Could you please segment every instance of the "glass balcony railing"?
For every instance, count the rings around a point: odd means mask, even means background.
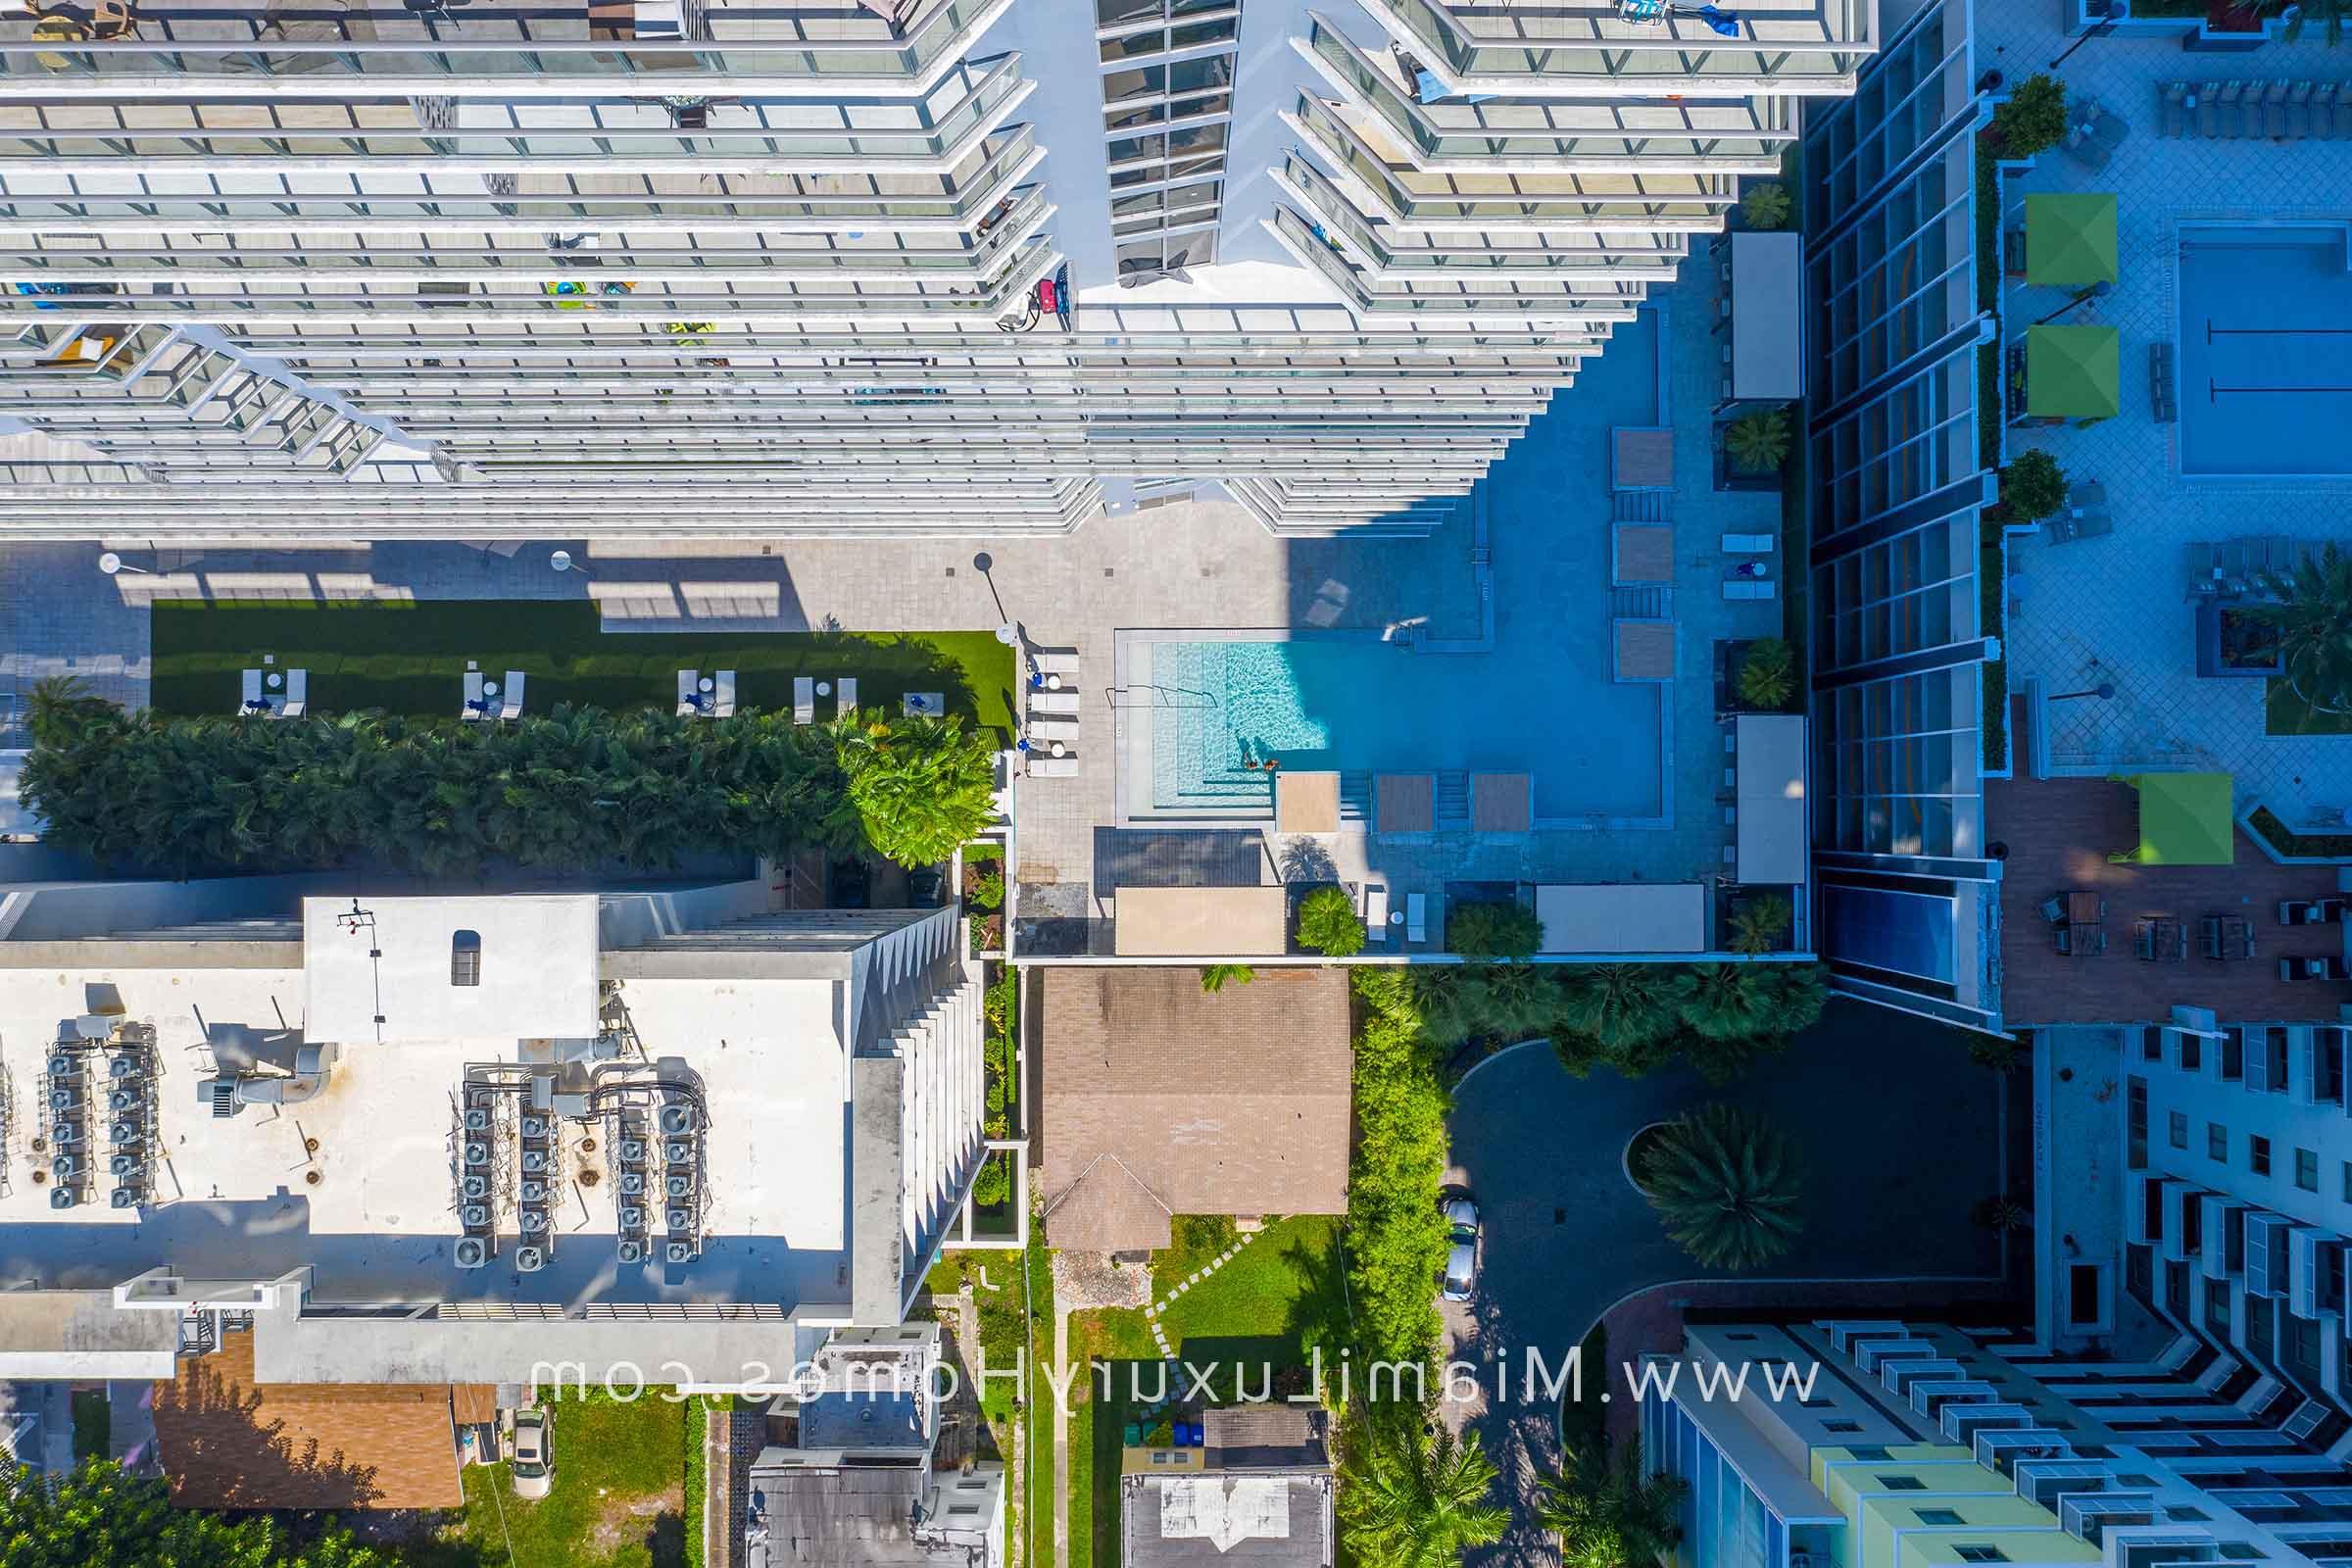
[[[1513,245],[1471,245],[1472,235],[1458,234],[1417,245],[1400,245],[1376,232],[1333,182],[1302,158],[1293,155],[1285,158],[1281,175],[1328,229],[1348,240],[1360,254],[1377,258],[1381,270],[1515,270],[1538,275],[1587,278],[1603,285],[1671,281],[1689,245],[1680,235],[1616,236],[1578,232],[1541,237],[1541,243]]]
[[[1510,195],[1459,193],[1446,176],[1415,175],[1408,179],[1373,154],[1350,129],[1315,100],[1303,99],[1290,121],[1328,161],[1358,182],[1378,211],[1367,211],[1392,222],[1419,227],[1499,227],[1713,231],[1722,227],[1723,214],[1737,199],[1728,175],[1671,175],[1684,189],[1667,195],[1665,179],[1624,181],[1623,193],[1588,176],[1512,179],[1523,191]]]
[[[1425,63],[1457,91],[1540,93],[1582,81],[1603,90],[1659,90],[1657,82],[1680,80],[1713,90],[1736,89],[1782,93],[1849,93],[1861,65],[1875,50],[1875,0],[1837,0],[1779,10],[1743,4],[1735,21],[1740,35],[1730,39],[1716,33],[1693,7],[1646,24],[1625,20],[1614,6],[1483,7],[1460,16],[1429,0],[1364,0],[1368,10],[1426,53]]]
[[[913,88],[959,59],[1012,0],[945,0],[904,36],[799,37],[790,7],[773,13],[774,42],[725,13],[692,13],[725,20],[723,41],[677,32],[680,6],[666,6],[667,20],[647,27],[630,0],[593,0],[593,4],[438,12],[333,0],[269,0],[252,8],[143,3],[132,23],[109,38],[104,22],[17,18],[0,24],[0,76],[58,84],[92,75],[139,78],[140,93],[174,92],[174,78],[263,78],[313,96],[332,96],[335,77],[366,77],[372,93],[434,92],[457,80],[501,81],[517,97],[572,97],[582,90],[581,77],[640,77],[651,94],[700,93],[720,81],[869,82],[885,92]],[[880,28],[828,29],[878,34]]]
[[[1393,283],[1355,269],[1305,221],[1288,208],[1278,206],[1273,213],[1274,231],[1308,265],[1325,277],[1358,313],[1396,311],[1433,315],[1533,316],[1559,325],[1566,331],[1591,333],[1594,342],[1609,323],[1633,318],[1641,297],[1585,298],[1563,287],[1549,289],[1526,287],[1516,277],[1502,276],[1478,284],[1431,282],[1420,285]]]

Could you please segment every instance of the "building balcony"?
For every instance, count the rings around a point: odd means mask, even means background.
[[[1622,292],[1637,285],[1591,285],[1606,292],[1588,295],[1569,283],[1544,284],[1502,271],[1472,281],[1453,281],[1438,273],[1419,281],[1398,281],[1398,274],[1356,266],[1322,232],[1285,206],[1276,208],[1266,226],[1293,255],[1331,283],[1360,318],[1397,313],[1496,318],[1521,317],[1598,343],[1612,323],[1633,319],[1641,297]]]
[[[1784,98],[1666,101],[1622,98],[1423,103],[1394,63],[1367,54],[1319,18],[1306,37],[1292,44],[1342,97],[1337,111],[1368,144],[1394,160],[1430,172],[1666,172],[1777,174],[1782,151],[1795,136],[1793,101]]]
[[[1284,120],[1335,172],[1336,183],[1366,218],[1402,226],[1422,228],[1542,231],[1547,229],[1631,233],[1720,230],[1724,215],[1737,200],[1736,179],[1729,175],[1689,173],[1507,175],[1470,176],[1422,172],[1383,159],[1320,101],[1305,97]]]
[[[1655,22],[1627,21],[1614,5],[1440,5],[1431,0],[1365,0],[1366,10],[1452,94],[1544,95],[1565,93],[1663,95],[1689,83],[1706,92],[1845,95],[1856,90],[1859,70],[1877,48],[1875,0],[1834,0],[1740,8],[1736,37],[1721,36],[1695,12],[1671,11]]]
[[[52,97],[171,98],[217,93],[223,77],[267,98],[390,97],[489,91],[514,98],[572,99],[595,78],[635,78],[646,96],[706,96],[812,90],[898,97],[927,91],[1009,7],[1012,0],[942,0],[910,18],[903,31],[858,5],[738,7],[672,0],[603,0],[543,8],[489,4],[454,10],[323,0],[277,0],[240,11],[204,0],[147,0],[128,26],[114,30],[55,16],[0,22],[0,76]]]

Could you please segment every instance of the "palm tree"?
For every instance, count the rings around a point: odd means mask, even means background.
[[[1558,1475],[1545,1478],[1536,1516],[1542,1527],[1560,1536],[1564,1568],[1652,1568],[1684,1536],[1678,1517],[1690,1486],[1680,1478],[1662,1471],[1644,1474],[1638,1438],[1619,1450],[1618,1462],[1609,1465],[1603,1453],[1571,1448]]]
[[[1759,966],[1750,964],[1705,964],[1682,970],[1676,981],[1681,1021],[1693,1032],[1707,1041],[1745,1040],[1766,1032],[1768,1003]]]
[[[1789,645],[1781,638],[1763,638],[1749,645],[1744,654],[1737,677],[1738,696],[1750,708],[1777,711],[1788,703],[1793,691],[1793,656]]]
[[[993,817],[994,743],[985,732],[963,730],[959,719],[913,717],[882,723],[845,722],[837,736],[848,783],[842,813],[854,816],[873,850],[904,866],[929,865],[948,859],[959,846],[977,836]]]
[[[1734,1105],[1718,1102],[1699,1107],[1667,1124],[1637,1174],[1671,1238],[1704,1267],[1734,1271],[1750,1269],[1784,1252],[1799,1233],[1803,1176],[1792,1145],[1785,1134],[1760,1117]]]
[[[1576,968],[1566,986],[1561,1007],[1562,1020],[1571,1028],[1593,1039],[1610,1057],[1628,1058],[1667,1035],[1674,1026],[1676,1009],[1668,973],[1656,965],[1604,963]]]
[[[1219,994],[1228,984],[1249,985],[1254,977],[1252,968],[1244,964],[1225,963],[1205,966],[1200,970],[1200,987],[1204,994]]]
[[[1736,469],[1744,473],[1757,474],[1775,471],[1786,463],[1790,447],[1790,432],[1787,415],[1779,408],[1745,415],[1728,426],[1725,438],[1727,451]]]
[[[1827,972],[1821,965],[1778,963],[1763,966],[1762,996],[1765,1015],[1762,1033],[1777,1036],[1795,1035],[1819,1021],[1828,1000]]]
[[[1751,957],[1771,953],[1793,926],[1793,912],[1789,900],[1777,895],[1746,898],[1739,906],[1732,920],[1731,950]]]
[[[1493,1496],[1498,1473],[1474,1433],[1459,1442],[1442,1425],[1433,1434],[1422,1430],[1418,1407],[1393,1413],[1366,1408],[1347,1451],[1339,1504],[1349,1551],[1364,1568],[1455,1568],[1464,1549],[1498,1541],[1508,1522],[1508,1509]]]
[[[2290,688],[2312,709],[2327,712],[2352,711],[2352,560],[2330,542],[2316,559],[2307,557],[2285,575],[2265,571],[2260,580],[2261,589],[2278,602],[2250,607],[2245,612],[2277,632]]]

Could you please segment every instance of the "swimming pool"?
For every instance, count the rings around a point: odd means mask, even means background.
[[[1128,815],[1261,818],[1269,811],[1269,785],[1247,761],[1276,759],[1285,768],[1373,772],[1523,771],[1531,774],[1537,819],[1650,819],[1662,815],[1661,685],[1573,681],[1573,706],[1564,708],[1566,671],[1593,668],[1599,650],[1553,649],[1561,663],[1520,642],[1507,660],[1491,654],[1417,653],[1365,633],[1197,635],[1122,633],[1123,714],[1135,735],[1126,756],[1140,763],[1148,754],[1148,800],[1135,779],[1129,791]]]
[[[2352,474],[2352,447],[2341,434],[2352,415],[2352,225],[2187,225],[2182,226],[2180,254],[2180,397],[2182,473],[2199,477],[2321,477]]]

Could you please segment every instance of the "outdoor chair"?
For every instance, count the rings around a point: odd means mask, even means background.
[[[1031,740],[1049,742],[1058,740],[1068,744],[1081,739],[1081,725],[1073,718],[1032,718],[1025,727],[1025,733]]]
[[[243,714],[258,711],[268,707],[267,699],[263,697],[262,672],[259,668],[249,668],[242,671],[240,700],[238,711]]]
[[[1039,674],[1056,674],[1074,678],[1081,673],[1080,657],[1074,653],[1038,653],[1031,658],[1035,671]]]
[[[1363,912],[1368,942],[1385,945],[1389,936],[1389,896],[1385,884],[1373,884],[1366,887]]]
[[[814,677],[799,676],[794,678],[794,702],[793,720],[796,725],[814,723]]]
[[[2333,139],[2335,135],[2334,116],[2337,84],[2330,82],[2314,83],[2310,103],[2310,133],[2313,138],[2325,140]]]
[[[2192,600],[2217,597],[2223,587],[2219,571],[2219,550],[2211,543],[2197,542],[2184,546],[2184,572],[2187,595]]]
[[[2287,83],[2282,80],[2274,80],[2264,87],[2261,103],[2262,135],[2269,139],[2280,140],[2285,138],[2287,131],[2286,107]]]
[[[2156,423],[2173,423],[2178,419],[2173,360],[2173,345],[2165,342],[2156,342],[2149,345],[2149,366],[2151,416]]]
[[[2233,79],[2223,84],[2218,95],[2218,103],[2220,122],[2220,136],[2225,139],[2239,139],[2247,135],[2246,85],[2243,81]]]
[[[1032,777],[1076,777],[1079,772],[1078,758],[1073,755],[1066,755],[1060,758],[1039,757],[1032,753],[1026,771]]]
[[[715,717],[730,717],[734,715],[736,708],[737,672],[729,669],[723,669],[716,672],[711,713]]]
[[[2066,903],[2063,895],[2052,895],[2039,906],[2039,910],[2045,920],[2056,925],[2067,921]]]
[[[700,676],[698,669],[681,669],[676,672],[676,693],[677,699],[675,711],[679,716],[696,715],[702,712],[702,700],[699,688]]]
[[[2241,596],[2248,592],[2250,575],[2254,565],[2247,541],[2240,539],[2224,542],[2221,548],[2220,567],[2226,592],[2233,596]]]
[[[2217,100],[2222,86],[2218,79],[2203,82],[2196,96],[2197,135],[2205,139],[2215,139],[2218,129],[2218,109]]]
[[[2027,252],[2025,232],[2022,227],[2013,227],[2003,230],[2003,271],[2011,277],[2022,277],[2027,271]]]
[[[2178,139],[2185,133],[2187,122],[2186,99],[2186,84],[2179,81],[2159,84],[2158,91],[2161,118],[2160,136],[2167,139]]]
[[[307,669],[296,668],[285,671],[285,696],[276,709],[276,715],[283,718],[300,718],[307,715]]]
[[[484,678],[479,670],[467,670],[464,676],[464,689],[461,717],[467,721],[478,721],[486,716],[488,706],[483,694]]]
[[[1427,895],[1415,891],[1406,897],[1406,941],[1411,944],[1422,944],[1428,941],[1427,924]]]
[[[2105,508],[2086,512],[2081,517],[2074,519],[2073,539],[2078,541],[2111,534],[2113,530],[2113,515]]]
[[[2285,109],[2285,135],[2290,139],[2308,138],[2311,130],[2311,114],[2310,109],[2313,87],[2309,81],[2297,81],[2289,87]]]
[[[835,682],[837,698],[837,716],[843,718],[853,718],[858,710],[858,683],[857,677],[840,677]]]
[[[524,709],[527,674],[518,670],[510,670],[505,673],[501,696],[502,706],[499,716],[503,720],[512,720],[520,717]]]
[[[1042,714],[1075,716],[1079,711],[1079,694],[1074,691],[1033,692],[1029,695],[1028,708],[1031,715]]]

